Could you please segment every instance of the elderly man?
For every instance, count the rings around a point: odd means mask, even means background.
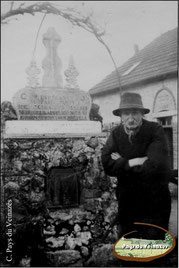
[[[133,222],[138,222],[156,225],[168,230],[168,225],[171,207],[171,203],[170,194],[168,188],[168,180],[170,172],[167,146],[163,128],[157,122],[149,122],[143,118],[144,114],[150,113],[150,109],[144,108],[140,95],[136,93],[124,93],[121,97],[119,109],[114,110],[113,114],[121,117],[121,124],[113,129],[103,149],[102,156],[102,161],[104,169],[107,175],[112,176],[116,176],[118,180],[117,191],[118,205],[119,237],[130,231],[134,230]],[[143,234],[143,238],[149,239],[156,238],[157,233],[153,230]]]

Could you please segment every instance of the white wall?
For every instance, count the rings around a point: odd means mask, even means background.
[[[113,115],[112,111],[115,109],[117,109],[119,107],[120,97],[119,92],[117,92],[110,94],[106,93],[98,97],[93,98],[93,102],[99,105],[100,107],[99,113],[103,118],[103,123],[107,123],[116,122],[120,121],[120,118]]]
[[[175,99],[175,100],[177,104],[177,82],[176,78],[174,79],[170,79],[159,82],[157,82],[146,85],[139,86],[134,88],[130,88],[124,91],[127,92],[133,92],[141,94],[144,107],[148,108],[152,111],[145,117],[149,120],[154,120],[152,115],[154,100],[157,93],[159,91],[163,88],[168,88],[172,93]],[[103,118],[103,122],[106,123],[115,122],[120,121],[120,118],[113,115],[112,112],[113,110],[118,108],[119,107],[120,97],[119,92],[114,92],[116,93],[111,92],[113,93],[106,93],[100,96],[95,96],[93,99],[94,102],[98,104],[100,108],[99,112]]]

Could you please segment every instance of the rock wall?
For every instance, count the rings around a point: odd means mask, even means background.
[[[18,138],[8,139],[4,139],[3,146],[3,181],[5,200],[5,204],[12,201],[13,239],[14,243],[13,250],[13,265],[26,266],[85,266],[92,255],[94,246],[100,244],[100,240],[103,236],[110,223],[115,217],[117,209],[117,202],[115,194],[116,183],[116,179],[105,175],[101,162],[101,150],[106,140],[105,137],[78,137],[74,138],[60,138],[22,139]],[[80,203],[78,207],[65,209],[50,208],[47,206],[46,191],[46,183],[48,171],[54,167],[72,167],[83,173],[80,182]],[[108,242],[116,242],[117,238],[117,233],[115,227],[107,238]],[[5,206],[4,216],[8,214],[7,206]]]

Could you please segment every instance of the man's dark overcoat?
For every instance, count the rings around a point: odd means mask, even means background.
[[[167,144],[165,134],[163,129],[157,122],[150,122],[143,119],[143,122],[138,133],[134,136],[132,143],[130,142],[122,124],[113,129],[102,151],[102,161],[104,169],[107,175],[117,177],[118,181],[117,191],[117,195],[119,206],[119,223],[124,224],[131,222],[143,222],[158,225],[168,230],[168,224],[171,207],[171,203],[170,194],[168,188],[168,181],[170,173]],[[130,159],[147,156],[148,158],[143,165],[130,168],[127,161]],[[120,154],[121,158],[114,160],[110,157],[113,152],[116,152]]]

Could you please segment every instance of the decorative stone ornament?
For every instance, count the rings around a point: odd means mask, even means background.
[[[40,85],[38,81],[38,76],[40,73],[40,69],[37,67],[36,62],[35,60],[32,60],[29,67],[26,70],[27,75],[28,73],[28,82],[27,87],[34,88],[40,87]]]
[[[78,70],[76,68],[74,63],[73,56],[70,56],[68,69],[66,71],[65,69],[64,75],[65,73],[67,83],[65,87],[67,89],[79,89],[79,85],[77,83],[77,77],[79,74]]]

